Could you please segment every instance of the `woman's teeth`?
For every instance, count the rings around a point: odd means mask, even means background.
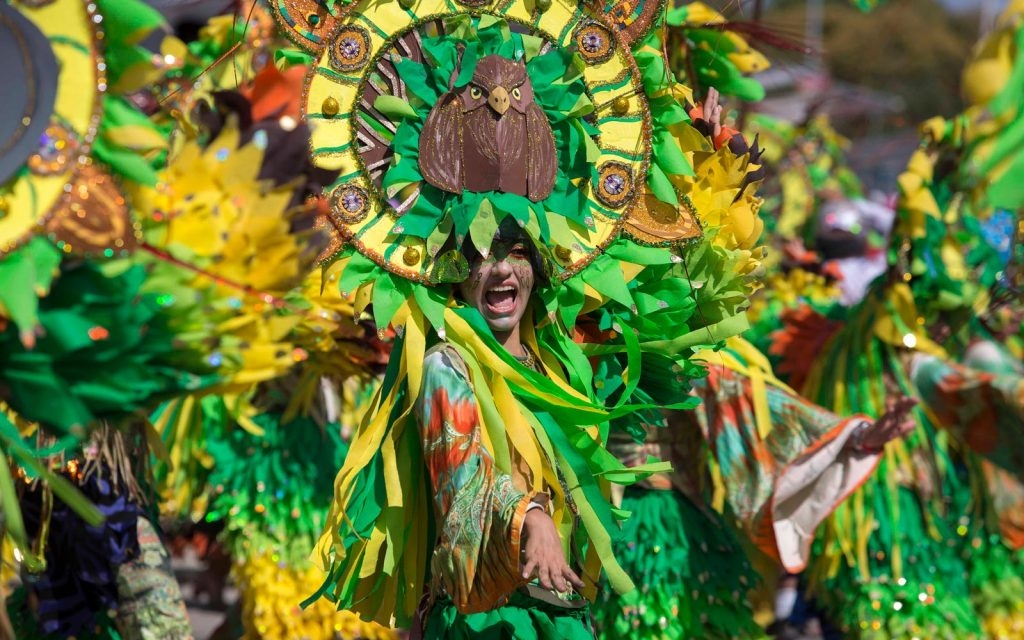
[[[508,313],[514,310],[517,294],[515,286],[504,285],[490,288],[485,292],[485,301],[489,309],[493,313]]]

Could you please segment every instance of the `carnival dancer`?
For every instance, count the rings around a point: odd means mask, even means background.
[[[163,25],[160,15],[142,2],[3,3],[0,7],[0,37],[8,64],[0,127],[6,136],[0,147],[0,389],[4,499],[0,530],[22,579],[10,602],[11,624],[0,614],[0,637],[190,638],[192,632],[159,530],[147,475],[149,452],[140,415],[176,390],[201,368],[186,363],[190,348],[171,345],[172,337],[153,295],[145,290],[143,267],[126,258],[140,240],[123,191],[130,185],[155,181],[154,166],[167,141],[129,98],[161,72],[138,42]]]
[[[655,3],[610,3],[605,16],[588,5],[557,0],[550,3],[513,2],[483,11],[430,0],[402,6],[361,1],[292,26],[293,38],[317,58],[304,91],[316,163],[341,171],[330,191],[332,220],[349,245],[334,259],[343,266],[338,286],[356,300],[356,313],[370,308],[378,329],[394,328],[396,337],[383,384],[359,427],[335,484],[335,502],[315,555],[329,575],[319,593],[369,619],[436,637],[592,637],[589,609],[604,573],[609,588],[624,592],[634,587],[611,551],[618,517],[608,500],[608,483],[626,483],[667,467],[658,462],[628,470],[603,445],[612,419],[648,410],[692,405],[685,397],[660,403],[637,392],[643,361],[677,365],[674,381],[700,374],[687,355],[711,335],[694,317],[691,277],[730,283],[707,300],[720,303],[714,340],[741,330],[743,287],[730,288],[743,257],[705,242],[679,185],[691,168],[674,133],[685,120],[684,91],[666,71],[650,29],[665,6]],[[615,399],[596,385],[588,356],[623,354]],[[579,314],[605,308],[603,340],[578,344],[571,337]],[[668,246],[693,244],[687,264]],[[324,42],[318,34],[329,26],[333,36]]]
[[[907,429],[903,416],[913,402],[900,401],[876,423],[861,415],[846,420],[806,401],[774,377],[766,357],[740,338],[730,338],[725,349],[697,353],[709,374],[693,383],[701,404],[692,411],[672,412],[666,420],[654,415],[644,429],[644,441],[613,431],[612,450],[628,464],[641,463],[649,454],[671,461],[675,469],[624,489],[621,506],[632,513],[615,550],[642,589],[625,597],[604,591],[597,617],[604,638],[750,638],[763,636],[747,596],[758,579],[747,557],[752,537],[757,547],[790,570],[802,570],[815,526],[875,470],[882,445]],[[705,102],[691,111],[692,125],[685,149],[696,169],[687,193],[700,221],[722,228],[710,242],[727,250],[747,252],[746,285],[754,289],[759,266],[761,224],[756,215],[760,202],[742,187],[757,181],[757,175],[730,172],[739,157],[760,155],[736,130],[723,126],[723,107],[714,88],[708,88]],[[670,23],[686,34],[673,40],[688,43],[710,39],[726,43],[731,56],[716,61],[733,69],[729,77],[741,77],[740,65],[767,66],[767,62],[736,33],[708,29],[708,25],[725,19],[697,2],[674,12]],[[703,64],[678,66],[696,71],[689,76],[692,81],[712,81],[704,73],[703,51],[693,53]],[[714,317],[714,306],[699,289],[692,294],[697,308]],[[756,99],[749,83],[732,84],[731,94]],[[737,520],[746,532],[738,536],[734,525]],[[688,394],[685,384],[676,393]]]
[[[901,193],[888,273],[873,284],[865,300],[845,317],[846,325],[826,341],[805,388],[809,396],[838,411],[873,408],[895,387],[922,401],[914,413],[918,428],[903,442],[889,446],[883,463],[884,473],[860,490],[827,525],[812,563],[817,589],[847,633],[862,637],[1015,637],[1019,630],[1021,585],[1013,537],[1000,537],[987,485],[992,478],[970,449],[973,444],[1011,469],[1017,465],[1011,452],[995,452],[991,444],[1019,426],[1019,390],[988,374],[964,372],[945,349],[950,333],[937,330],[943,325],[957,325],[988,307],[989,293],[1007,264],[977,230],[1000,210],[1019,211],[1019,194],[1006,186],[1013,181],[1015,149],[1002,143],[1003,129],[994,122],[1016,118],[1021,106],[1019,86],[985,87],[979,80],[991,81],[993,64],[1019,67],[1009,48],[983,45],[967,68],[969,93],[984,99],[952,122],[934,119],[922,126],[923,144],[914,154],[899,181]],[[1011,40],[1020,28],[1019,7],[1011,7],[991,41]],[[949,438],[942,426],[951,426],[964,440]],[[969,398],[957,391],[974,389]]]
[[[702,402],[695,410],[670,412],[665,426],[651,426],[642,445],[622,436],[613,441],[612,450],[629,464],[643,461],[650,455],[672,462],[674,470],[625,489],[621,507],[633,513],[615,549],[645,589],[642,594],[618,598],[608,593],[601,612],[604,638],[754,638],[763,636],[747,596],[759,578],[747,556],[752,552],[764,554],[790,573],[805,568],[816,526],[874,472],[885,444],[914,427],[905,417],[914,401],[900,398],[875,422],[864,416],[841,418],[797,395],[773,375],[765,357],[740,338],[731,338],[725,351],[704,353],[709,375],[695,383],[694,393]]]

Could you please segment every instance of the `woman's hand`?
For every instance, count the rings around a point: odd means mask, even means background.
[[[854,449],[867,452],[880,452],[888,442],[896,438],[904,436],[914,429],[916,422],[909,412],[917,404],[917,400],[904,396],[892,398],[887,404],[887,411],[875,422],[866,428],[852,443]]]
[[[556,590],[562,593],[569,592],[571,587],[582,588],[584,584],[568,565],[564,556],[560,539],[552,519],[544,509],[532,509],[526,513],[523,528],[523,534],[525,538],[523,576],[526,580],[537,577],[542,587],[549,590]]]
[[[723,108],[719,101],[719,93],[714,87],[710,87],[708,91],[704,102],[702,108],[703,117],[712,130],[711,134],[712,140],[717,140],[722,131],[722,118]]]

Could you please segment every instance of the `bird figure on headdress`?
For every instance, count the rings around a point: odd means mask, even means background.
[[[424,125],[422,136],[421,170],[426,182],[452,193],[494,191],[518,194],[537,202],[549,197],[554,185],[557,163],[554,137],[546,116],[534,99],[534,92],[523,61],[514,61],[498,55],[488,55],[478,60],[471,81],[461,88],[454,87],[440,99],[431,111]]]

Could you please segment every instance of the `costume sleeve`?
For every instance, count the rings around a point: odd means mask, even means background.
[[[985,460],[980,460],[981,466],[985,476],[985,488],[989,495],[991,507],[998,519],[1000,531],[1004,542],[1012,549],[1016,550],[1024,548],[1024,483],[1016,476]]]
[[[433,489],[438,538],[431,562],[432,580],[449,595],[457,608],[464,613],[487,611],[503,603],[514,589],[523,582],[519,569],[520,535],[525,513],[532,500],[545,498],[524,492],[515,487],[511,476],[496,469],[492,456],[482,445],[479,418],[473,389],[459,357],[451,350],[444,349],[428,354],[424,364],[423,385],[416,409],[423,442],[424,459]]]
[[[996,375],[948,362],[934,356],[919,353],[915,355],[911,368],[912,380],[927,411],[939,425],[952,431],[977,453],[1021,479],[1024,479],[1024,452],[1018,444],[1024,436],[1024,378],[1014,374]]]
[[[776,558],[790,571],[797,572],[804,569],[815,529],[842,501],[868,478],[879,462],[881,455],[857,452],[845,446],[856,428],[868,420],[862,417],[843,418],[771,384],[760,387],[761,398],[755,396],[754,386],[749,378],[728,368],[712,366],[708,378],[698,387],[703,403],[696,413],[719,469],[729,505],[753,540],[763,551]],[[764,437],[757,427],[757,402],[769,412],[771,429]]]

